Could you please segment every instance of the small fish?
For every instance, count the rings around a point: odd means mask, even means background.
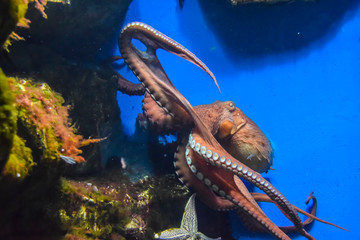
[[[71,2],[70,0],[48,0],[49,2],[53,2],[65,4],[69,4],[70,6]]]
[[[120,160],[121,164],[121,168],[124,169],[126,169],[127,165],[126,164],[124,156],[123,158],[122,156]]]
[[[61,159],[67,163],[71,165],[76,164],[76,161],[71,157],[66,156],[62,155],[59,155],[60,159]]]

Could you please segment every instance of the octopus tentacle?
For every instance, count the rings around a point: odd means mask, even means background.
[[[313,205],[312,205],[310,213],[307,212],[293,205],[293,208],[298,212],[308,217],[303,223],[303,227],[305,227],[312,223],[314,219],[315,220],[331,225],[338,227],[334,224],[324,221],[316,217],[317,203],[317,201],[315,197],[311,194],[310,195],[306,200],[306,204],[308,204],[311,199],[313,199]],[[273,203],[277,204],[270,198],[266,194],[256,193],[251,193],[254,199],[258,202],[266,202]],[[296,231],[296,227],[294,226],[279,226],[280,229],[285,232],[292,232]],[[287,212],[282,211],[285,216]]]
[[[296,210],[298,212],[308,217],[303,223],[304,227],[309,225],[310,224],[315,220],[325,224],[333,226],[346,231],[350,231],[346,229],[330,222],[323,220],[315,216],[316,215],[317,207],[317,199],[313,196],[312,192],[308,198],[307,197],[306,204],[308,204],[312,199],[313,201],[313,205],[312,205],[310,213],[307,212],[293,205],[293,206]],[[254,198],[257,202],[267,202],[274,203],[274,201],[270,199],[267,195],[259,193],[251,193]],[[295,229],[294,226],[280,226],[280,230],[281,229],[285,232],[291,232],[296,231],[296,227]],[[287,213],[282,212],[285,214]]]
[[[143,106],[142,104],[143,112],[147,119],[151,124],[150,125],[152,130],[154,130],[158,133],[174,133],[179,130],[179,126],[180,124],[178,120],[177,122],[177,118],[174,118],[168,114],[160,107],[157,104],[150,96],[147,92],[142,100]]]
[[[180,130],[186,128],[190,128],[192,125],[192,121],[189,119],[181,119],[172,117],[168,114],[160,107],[157,104],[150,96],[147,92],[143,99],[142,104],[143,111],[151,125],[151,129],[154,130],[158,133],[174,134]]]
[[[186,161],[185,156],[188,150],[184,150],[187,143],[187,139],[183,138],[181,143],[178,147],[174,155],[174,166],[179,179],[184,185],[198,193],[196,196],[208,206],[213,209],[220,211],[226,211],[235,209],[237,207],[233,203],[228,200],[216,195],[208,186],[204,185],[202,181],[197,178],[191,171],[187,165]]]
[[[217,85],[216,79],[212,72],[193,54],[175,41],[147,25],[139,22],[135,22],[127,25],[123,29],[119,39],[119,48],[122,56],[129,67],[140,81],[141,81],[146,90],[155,102],[168,114],[172,117],[176,117],[180,119],[189,119],[189,110],[183,108],[184,102],[188,106],[190,105],[185,98],[178,97],[181,95],[173,85],[166,74],[159,61],[156,55],[156,50],[160,48],[172,53],[196,65],[202,69],[212,77],[216,85]],[[137,39],[144,43],[147,48],[145,52],[139,50],[131,43],[132,39]],[[177,98],[173,96],[177,94]]]
[[[303,222],[303,227],[307,226],[313,222],[313,220],[317,220],[326,224],[332,225],[336,227],[338,227],[338,226],[320,219],[315,216],[317,208],[316,199],[313,195],[310,195],[307,200],[306,203],[307,205],[312,198],[313,200],[313,205],[312,205],[310,213],[307,212],[293,205],[297,212],[309,217]],[[249,218],[244,218],[243,216],[244,224],[252,231],[263,231],[263,229],[259,227],[258,226],[257,222],[254,222],[254,220]],[[251,193],[254,199],[258,202],[265,202],[274,203],[274,201],[269,198],[270,197],[265,194],[259,193],[252,192],[254,193]],[[279,226],[279,227],[283,232],[288,233],[293,232],[297,230],[295,226]],[[239,211],[240,217],[244,215],[240,212]],[[282,211],[285,216],[287,214],[286,213]]]
[[[145,91],[145,90],[141,84],[136,84],[126,79],[120,74],[111,67],[111,64],[119,60],[121,60],[124,58],[121,56],[112,56],[104,61],[103,64],[106,68],[109,68],[114,72],[114,76],[111,78],[116,81],[117,81],[118,90],[121,92],[130,96],[134,96],[135,95],[139,96],[144,95]],[[122,64],[125,66],[125,63]]]
[[[188,166],[195,176],[205,185],[210,188],[220,196],[228,200],[249,217],[254,219],[261,226],[278,239],[289,240],[290,238],[282,231],[262,212],[258,206],[249,195],[245,192],[240,191],[235,182],[233,173],[229,172],[222,168],[218,168],[216,165],[212,165],[203,160],[203,155],[210,155],[209,152],[196,146],[198,142],[197,142],[194,147],[187,145],[186,158]]]
[[[136,84],[131,82],[126,79],[121,75],[119,74],[117,74],[113,77],[117,79],[118,90],[121,92],[126,94],[130,96],[139,96],[144,95],[145,91],[144,87],[140,84]]]
[[[270,183],[259,174],[237,160],[235,159],[223,149],[220,145],[213,147],[205,142],[202,137],[195,128],[190,135],[189,140],[189,144],[191,148],[198,152],[205,161],[209,163],[236,175],[250,182],[266,193],[272,200],[278,204],[279,208],[284,211],[289,219],[295,226],[298,232],[309,239],[313,239],[313,237],[308,234],[303,227],[302,222],[296,211],[286,198]]]
[[[128,44],[125,46],[132,46],[132,48],[136,48],[132,45],[131,40],[135,38],[143,42],[148,48],[146,57],[154,57],[158,60],[156,56],[155,51],[159,48],[163,49],[188,61],[196,65],[202,69],[209,74],[214,81],[218,88],[219,88],[215,77],[205,64],[199,59],[191,52],[183,46],[169,37],[146,24],[139,22],[134,22],[125,26],[122,31],[119,41],[119,48],[121,52],[123,44]],[[154,69],[160,66],[152,66],[148,65],[153,69],[151,69],[155,74],[164,74],[166,75],[163,69]],[[142,58],[149,63],[155,59],[150,59]],[[122,55],[125,60],[127,58],[123,55]],[[160,73],[159,70],[163,70]]]

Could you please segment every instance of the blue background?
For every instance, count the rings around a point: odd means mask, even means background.
[[[271,141],[275,151],[274,170],[265,175],[293,204],[306,209],[304,202],[310,192],[314,191],[318,201],[318,217],[349,229],[349,233],[316,221],[309,231],[316,239],[360,239],[358,215],[360,216],[358,204],[360,197],[358,187],[360,164],[360,32],[360,9],[358,1],[312,1],[308,2],[298,1],[292,3],[275,5],[252,5],[233,7],[226,1],[185,0],[182,9],[177,1],[141,0],[134,0],[131,4],[124,24],[134,21],[142,21],[152,26],[183,45],[199,57],[215,74],[221,89],[221,94],[210,78],[198,68],[179,58],[160,51],[160,59],[171,80],[183,95],[194,105],[211,103],[217,100],[231,100],[264,131]],[[136,115],[141,112],[141,97],[130,97],[119,93],[118,97],[124,129],[129,136],[133,135]],[[270,236],[239,231],[239,223],[234,215],[232,223],[235,237],[243,239],[273,239]],[[264,208],[272,220],[280,225],[288,224],[280,212],[265,203]],[[129,70],[121,69],[120,73],[127,78],[137,82]],[[109,45],[117,46],[116,39]],[[299,235],[291,235],[295,238],[304,239]]]

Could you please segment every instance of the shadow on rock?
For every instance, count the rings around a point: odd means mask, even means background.
[[[222,0],[207,1],[205,0],[199,0],[199,3],[209,27],[220,41],[228,56],[235,62],[243,61],[244,58],[249,59],[259,58],[276,53],[282,53],[301,49],[320,40],[325,41],[335,34],[346,17],[351,14],[359,3],[359,1],[353,0],[341,2],[335,0],[321,1],[294,1],[289,3],[275,4],[253,4],[233,6],[226,1]]]

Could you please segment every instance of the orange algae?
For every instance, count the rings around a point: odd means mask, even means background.
[[[28,8],[28,4],[34,0],[10,0],[5,3],[1,4],[2,8],[6,8],[1,10],[5,11],[2,13],[8,15],[8,18],[6,20],[8,25],[11,26],[9,30],[10,30],[9,34],[5,42],[1,42],[5,50],[8,50],[8,48],[11,44],[11,40],[23,40],[23,38],[19,36],[13,31],[15,27],[22,27],[26,28],[30,26],[29,25],[30,21],[24,17],[26,13]]]
[[[36,133],[40,138],[45,148],[44,157],[46,159],[59,159],[59,155],[62,155],[73,158],[77,162],[83,162],[85,161],[83,157],[78,155],[82,153],[82,152],[79,148],[88,144],[101,141],[103,139],[85,139],[81,136],[76,134],[76,129],[71,124],[68,111],[70,107],[66,106],[63,106],[64,100],[60,95],[51,90],[51,88],[45,83],[39,84],[33,83],[29,80],[22,80],[11,78],[10,83],[15,99],[15,106],[18,112],[18,118],[28,125],[35,127]]]
[[[59,2],[56,0],[8,0],[3,3],[0,3],[0,6],[3,8],[1,13],[4,14],[9,15],[7,22],[13,28],[18,27],[25,28],[29,28],[31,21],[25,17],[29,5],[32,4],[41,14],[43,18],[47,19],[47,16],[45,12],[45,7],[48,2]],[[10,45],[12,41],[24,40],[25,39],[15,33],[12,28],[11,32],[4,43],[0,41],[0,48],[3,47],[7,52]],[[67,3],[62,1],[61,1],[63,3]]]

